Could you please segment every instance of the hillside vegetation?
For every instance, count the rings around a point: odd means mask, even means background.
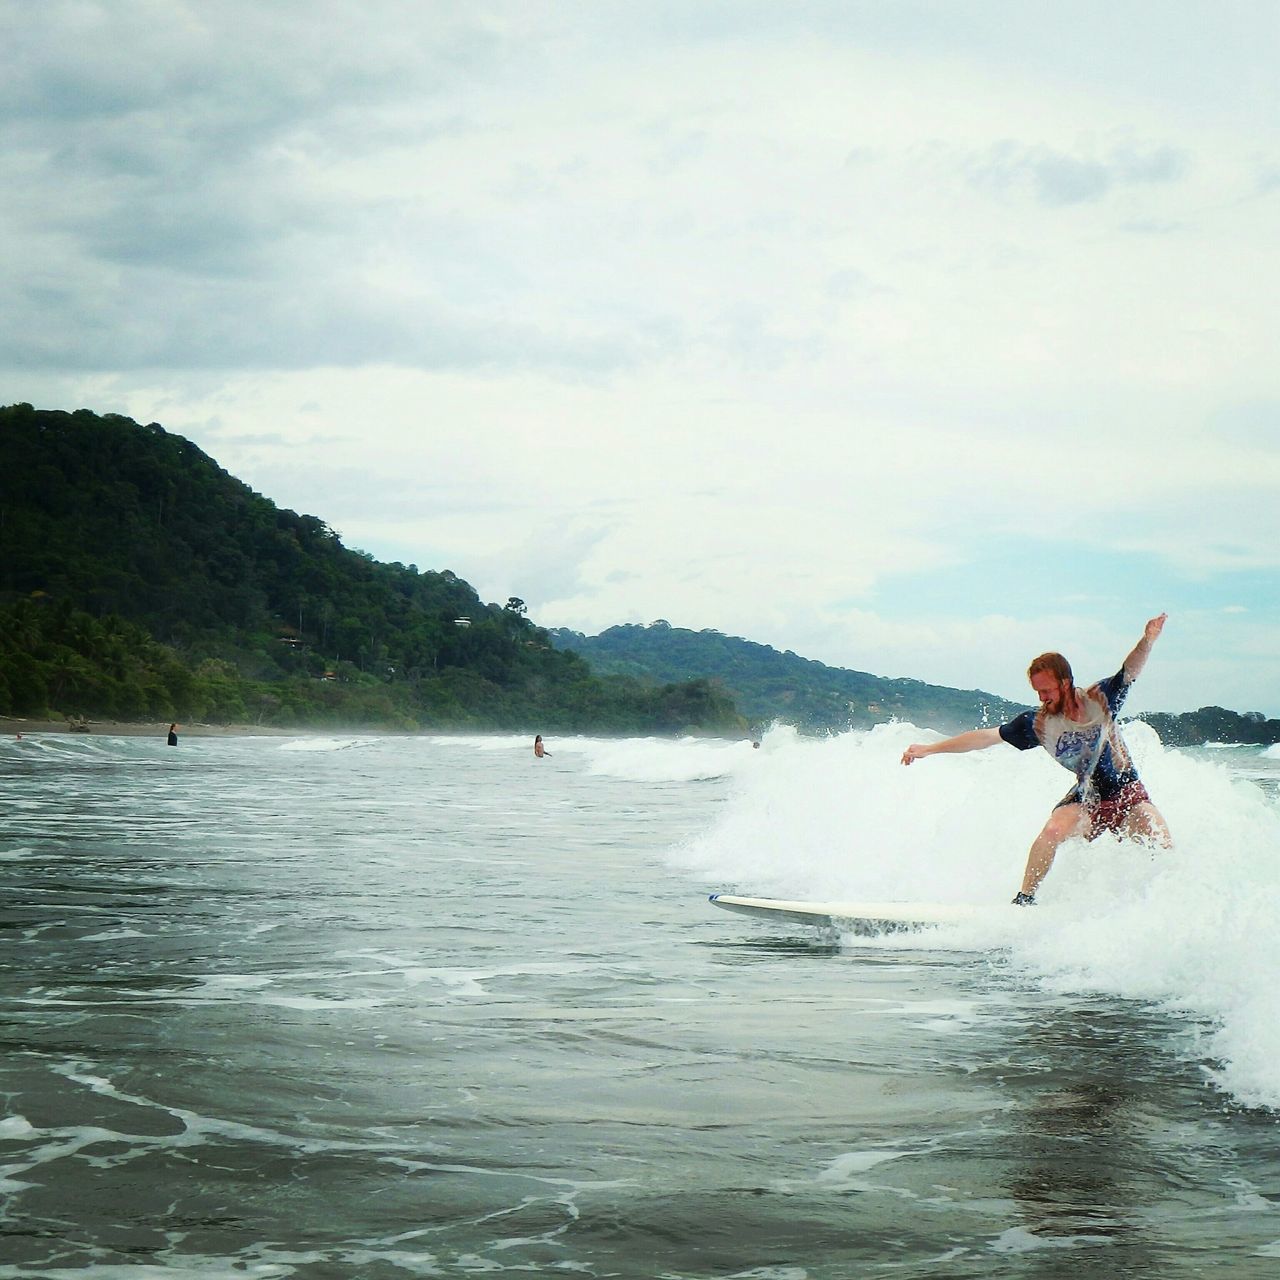
[[[733,699],[757,732],[772,721],[787,722],[811,733],[863,728],[895,718],[947,733],[1002,723],[1024,707],[980,690],[963,691],[903,678],[893,679],[837,668],[712,630],[693,632],[659,620],[647,626],[615,626],[593,637],[561,628],[549,632],[556,644],[584,656],[599,673],[623,674],[653,682],[678,680],[694,673],[714,679]],[[1217,742],[1265,745],[1280,743],[1280,720],[1211,706],[1178,714],[1154,712],[1135,717],[1149,723],[1167,745],[1180,746]]]
[[[282,725],[335,724],[394,727],[491,727],[618,732],[743,731],[730,699],[703,679],[664,684],[595,676],[582,658],[556,649],[517,599],[488,605],[455,573],[380,562],[348,547],[321,519],[280,508],[224,471],[189,440],[120,416],[45,411],[19,404],[0,411],[0,714],[237,721]]]
[[[0,715],[237,722],[277,725],[655,733],[701,732],[740,734],[780,719],[807,731],[837,731],[898,718],[946,732],[1002,721],[1019,708],[993,695],[840,669],[714,631],[689,631],[662,623],[611,628],[595,637],[538,627],[519,599],[487,604],[456,573],[381,562],[350,548],[321,519],[280,508],[226,472],[187,439],[118,415],[38,410],[21,403],[0,409]],[[1168,743],[1280,742],[1280,721],[1208,706],[1195,713],[1145,715]]]
[[[1002,722],[1022,708],[992,694],[933,686],[912,679],[891,679],[839,668],[712,630],[690,631],[659,620],[647,626],[617,625],[593,637],[560,628],[549,632],[556,645],[584,656],[596,672],[625,675],[655,682],[678,680],[693,672],[717,680],[755,727],[782,720],[808,732],[863,728],[895,718],[949,732]]]

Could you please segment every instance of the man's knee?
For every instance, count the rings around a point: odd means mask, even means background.
[[[1084,814],[1078,805],[1054,809],[1042,830],[1041,839],[1050,842],[1056,846],[1083,829]]]

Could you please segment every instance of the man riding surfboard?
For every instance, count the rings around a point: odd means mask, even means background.
[[[1000,727],[974,730],[931,744],[910,744],[902,755],[903,764],[937,753],[960,753],[987,748],[1003,741],[1024,751],[1041,745],[1056,761],[1076,774],[1076,784],[1055,807],[1040,834],[1032,844],[1020,890],[1013,900],[1016,905],[1034,905],[1036,890],[1051,867],[1059,845],[1077,834],[1091,841],[1106,830],[1137,839],[1154,840],[1167,849],[1172,843],[1167,825],[1139,778],[1115,719],[1131,685],[1144,668],[1154,642],[1161,633],[1168,615],[1163,613],[1147,622],[1142,637],[1114,676],[1080,690],[1074,683],[1070,665],[1060,653],[1043,653],[1031,663],[1027,676],[1040,701],[1039,710],[1027,710]]]

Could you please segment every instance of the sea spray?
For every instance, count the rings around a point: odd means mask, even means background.
[[[1019,763],[993,752],[960,757],[936,757],[904,769],[899,760],[907,743],[932,735],[908,725],[892,724],[822,739],[802,738],[787,730],[766,737],[764,767],[735,775],[733,796],[718,824],[678,855],[683,864],[704,874],[710,887],[798,899],[849,900],[886,899],[984,902],[1013,896],[1032,829],[1055,798],[1056,772],[1047,758],[1030,762],[1018,789],[1008,766]]]
[[[695,782],[727,777],[749,771],[759,763],[760,754],[746,739],[730,740],[689,737],[677,739],[643,738],[572,738],[564,740],[557,749],[579,757],[588,776],[608,777],[641,782]]]
[[[1013,960],[1044,986],[1140,999],[1201,1023],[1207,1032],[1200,1051],[1206,1053],[1216,1082],[1243,1104],[1280,1107],[1280,1021],[1275,993],[1280,971],[1280,813],[1259,786],[1232,777],[1223,766],[1174,751],[1163,751],[1148,728],[1149,741],[1129,730],[1130,741],[1145,748],[1138,763],[1174,834],[1173,850],[1151,853],[1108,836],[1066,863],[1045,902],[1058,901],[1070,913],[1067,920],[1018,939]]]
[[[1066,842],[1040,892],[1041,905],[989,922],[891,940],[888,946],[947,946],[999,954],[1013,979],[1049,990],[1139,999],[1168,1012],[1181,1049],[1206,1056],[1214,1080],[1241,1104],[1280,1107],[1280,1028],[1275,993],[1280,974],[1280,809],[1265,789],[1208,758],[1165,748],[1151,727],[1133,721],[1124,730],[1139,769],[1174,835],[1172,850],[1111,837]],[[1007,903],[1018,884],[1030,842],[1072,779],[1042,752],[1017,752],[1003,745],[970,754],[933,756],[903,768],[899,757],[908,743],[937,737],[909,725],[893,724],[819,740],[776,731],[765,740],[764,767],[734,774],[729,802],[710,829],[671,856],[711,889],[797,899]]]

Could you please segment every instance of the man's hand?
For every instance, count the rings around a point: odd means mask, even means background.
[[[1144,639],[1151,645],[1160,635],[1168,616],[1166,612],[1146,622],[1144,630]]]
[[[923,744],[912,744],[906,748],[901,758],[902,765],[909,765],[916,759],[922,758],[930,753],[927,746]]]

